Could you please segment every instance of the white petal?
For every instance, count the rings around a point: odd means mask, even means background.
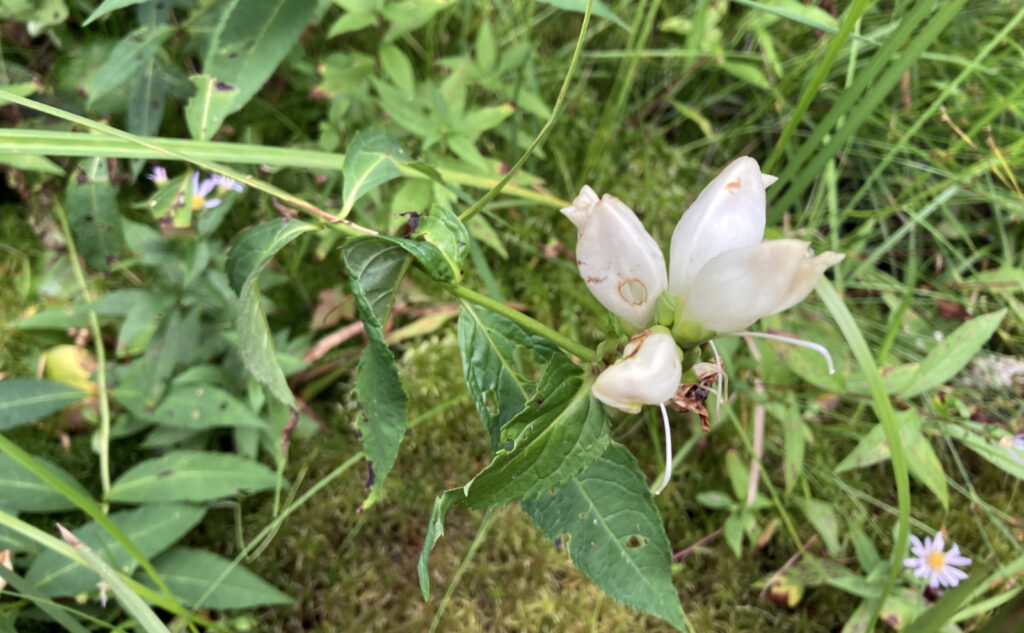
[[[916,535],[910,535],[910,538],[912,545],[911,549],[912,553],[919,557],[925,556],[926,552],[924,546],[920,540]]]
[[[646,330],[634,336],[624,351],[623,357],[600,374],[592,387],[592,394],[606,404],[617,409],[631,413],[639,412],[643,404],[660,404],[670,399],[676,392],[681,381],[682,367],[676,344],[669,333]]]
[[[670,255],[670,278],[669,287],[672,294],[681,297],[685,296],[698,272],[707,261],[725,251],[758,243],[762,240],[765,227],[766,199],[765,194],[766,180],[774,177],[762,175],[757,161],[749,157],[741,157],[731,163],[705,187],[677,224],[672,237]]]
[[[746,328],[760,318],[787,309],[804,298],[816,285],[826,269],[843,259],[844,255],[828,252],[814,257],[806,243],[798,240],[774,240],[728,251],[712,259],[701,269],[684,301],[683,318],[697,323],[709,330],[720,332],[735,332]]]
[[[607,195],[588,207],[586,205],[593,191],[586,187],[577,199],[581,206],[562,209],[580,228],[576,256],[581,275],[594,296],[609,310],[640,329],[652,323],[657,300],[667,285],[664,257],[659,247],[630,208],[613,196]]]
[[[580,232],[584,229],[588,221],[593,207],[599,200],[599,198],[595,191],[588,185],[584,185],[571,206],[561,209],[561,212],[575,224]]]

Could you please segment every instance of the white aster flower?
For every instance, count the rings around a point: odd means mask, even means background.
[[[942,586],[954,587],[969,576],[964,572],[956,567],[971,565],[972,560],[960,554],[959,545],[953,544],[948,552],[944,551],[945,547],[943,534],[939,531],[934,538],[926,538],[923,544],[918,537],[911,535],[912,546],[911,551],[916,557],[904,559],[904,565],[912,570],[915,577],[926,577],[930,587],[935,588]]]

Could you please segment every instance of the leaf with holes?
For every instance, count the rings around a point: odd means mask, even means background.
[[[247,229],[234,241],[228,254],[226,268],[232,288],[239,293],[239,304],[237,321],[238,349],[245,366],[256,379],[267,387],[271,394],[283,403],[290,405],[295,401],[276,356],[272,338],[263,308],[258,282],[259,276],[279,250],[302,234],[317,230],[317,226],[286,218],[279,220],[272,220]]]
[[[226,84],[209,75],[196,75],[189,78],[195,87],[196,91],[184,108],[185,120],[190,133],[194,139],[202,141],[210,140],[219,129],[227,112],[238,95],[238,88],[232,85]]]
[[[534,395],[534,369],[545,364],[559,351],[546,340],[524,329],[513,321],[492,311],[467,302],[462,302],[458,325],[458,341],[466,383],[491,442],[492,451],[497,449],[502,428],[524,408],[526,401]]]
[[[524,509],[549,539],[563,539],[574,563],[581,571],[612,598],[628,606],[661,618],[683,631],[682,611],[678,594],[671,580],[671,550],[659,513],[635,459],[623,446],[612,443],[600,459],[561,488],[521,503]]]
[[[205,508],[186,504],[163,503],[146,505],[136,509],[122,511],[111,514],[110,518],[148,559],[171,546],[191,530],[205,516]],[[25,577],[48,596],[71,596],[95,590],[97,578],[94,571],[66,558],[56,550],[46,550],[33,562]],[[73,530],[75,535],[115,569],[130,576],[138,563],[122,544],[93,520]]]
[[[126,471],[115,481],[108,494],[109,501],[128,503],[146,503],[156,499],[164,501],[188,501],[197,502],[234,496],[242,491],[257,492],[274,488],[278,482],[278,476],[265,465],[232,454],[185,450],[181,450],[141,462]]]

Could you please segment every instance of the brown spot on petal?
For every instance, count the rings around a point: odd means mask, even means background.
[[[728,183],[724,186],[725,190],[734,195],[741,187],[741,180],[738,176],[735,180]]]
[[[599,284],[605,281],[608,278],[605,276],[599,277],[595,276],[591,276],[584,279],[587,284]]]
[[[619,282],[617,290],[619,295],[623,300],[632,305],[637,306],[644,304],[648,297],[648,292],[645,284],[636,278],[628,278]]]

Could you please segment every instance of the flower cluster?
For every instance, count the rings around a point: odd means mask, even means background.
[[[684,373],[692,369],[700,354],[684,356],[679,347],[693,349],[717,336],[737,333],[762,317],[786,310],[806,297],[827,270],[845,256],[830,251],[814,256],[806,242],[793,239],[763,241],[766,219],[766,190],[777,178],[761,172],[756,159],[742,156],[731,163],[702,191],[677,224],[671,240],[669,269],[659,246],[629,207],[609,193],[600,198],[593,189],[585,185],[571,206],[560,210],[578,227],[577,264],[588,287],[601,304],[640,332],[629,342],[621,359],[606,369],[596,380],[591,393],[605,404],[627,412],[638,412],[644,404],[661,406],[667,434],[668,430],[665,402],[678,406],[685,391],[690,396],[696,383],[679,385]]]
[[[229,191],[240,193],[244,190],[244,186],[236,180],[220,174],[214,174],[201,180],[199,172],[195,171],[192,175],[191,184],[191,201],[190,206],[193,211],[208,209],[218,206],[223,200],[219,197],[210,197],[215,191],[219,195],[223,195]],[[155,166],[146,177],[158,187],[163,187],[170,181],[166,169],[161,166]]]

